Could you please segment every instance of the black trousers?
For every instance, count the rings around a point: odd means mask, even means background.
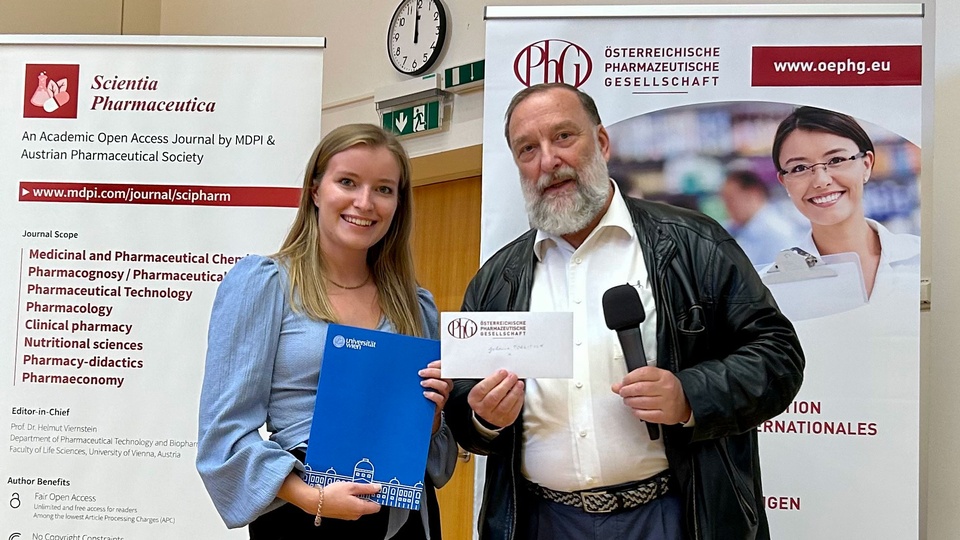
[[[387,530],[389,507],[382,507],[378,513],[363,516],[355,521],[323,518],[320,527],[314,527],[314,516],[308,514],[292,504],[285,504],[279,508],[259,517],[249,525],[249,539],[254,540],[302,540],[315,538],[322,539],[378,540],[384,538]],[[397,540],[424,540],[426,536],[423,529],[420,513],[411,511],[406,523],[393,538]]]
[[[250,540],[293,540],[316,539],[380,540],[386,536],[389,516],[389,507],[383,506],[379,512],[361,517],[357,520],[343,520],[323,517],[320,528],[314,526],[314,516],[305,512],[289,503],[260,516],[248,526]],[[428,505],[431,540],[441,540],[439,508],[434,487],[428,476],[425,475],[424,486],[425,499],[424,504]],[[398,540],[425,540],[426,536],[423,527],[420,511],[410,511],[407,521],[392,539]],[[298,450],[292,453],[303,462],[304,454]]]

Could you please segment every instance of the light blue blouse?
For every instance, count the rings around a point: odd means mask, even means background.
[[[252,255],[244,258],[229,272],[218,289],[209,327],[205,370],[200,401],[197,467],[204,484],[224,522],[231,528],[244,526],[260,515],[284,504],[276,495],[284,480],[294,468],[302,469],[302,465],[287,450],[305,446],[309,436],[321,363],[328,325],[293,311],[289,303],[287,274],[282,265],[267,257]],[[452,474],[456,461],[457,447],[445,423],[431,439],[427,471],[435,486],[442,487]],[[428,338],[438,339],[438,312],[431,294],[421,287],[418,296]],[[391,515],[389,537],[397,523],[402,524],[405,514]],[[376,330],[393,332],[392,324],[384,318]],[[258,429],[265,424],[270,436],[269,441],[262,438]],[[422,508],[425,531],[427,523],[425,503]]]

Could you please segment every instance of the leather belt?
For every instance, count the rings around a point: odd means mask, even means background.
[[[635,508],[648,503],[668,493],[670,480],[670,474],[668,470],[647,479],[635,482],[593,490],[586,490],[574,492],[568,492],[553,490],[531,482],[527,484],[531,491],[537,495],[547,500],[574,507],[581,508],[588,513],[608,513]]]

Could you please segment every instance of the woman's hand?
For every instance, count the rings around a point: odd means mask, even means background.
[[[374,495],[380,491],[380,484],[366,484],[351,482],[335,482],[324,487],[323,502],[321,516],[337,519],[355,520],[364,515],[375,513],[380,510],[382,505],[359,497],[363,495]]]
[[[321,516],[337,519],[355,520],[364,515],[375,513],[379,511],[382,505],[362,498],[360,496],[377,494],[380,489],[380,484],[364,484],[352,482],[335,482],[323,488],[323,501],[321,511]],[[278,497],[298,507],[305,512],[311,515],[316,515],[320,498],[320,490],[307,484],[295,472],[291,472],[285,479],[278,492]]]
[[[444,379],[440,378],[441,368],[441,360],[436,360],[429,363],[426,368],[420,370],[419,374],[423,379],[420,384],[425,388],[424,396],[436,404],[435,415],[433,425],[433,434],[439,429],[441,422],[441,412],[445,404],[452,389],[453,384],[450,379]]]

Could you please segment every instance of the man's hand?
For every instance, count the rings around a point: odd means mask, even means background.
[[[652,366],[644,366],[632,371],[625,376],[622,382],[612,385],[611,390],[623,398],[623,403],[632,409],[635,417],[648,422],[670,425],[684,423],[690,419],[692,412],[679,380],[672,372]]]
[[[478,382],[471,390],[468,396],[468,403],[478,417],[490,424],[500,428],[512,424],[518,417],[523,404],[524,396],[524,382],[518,379],[516,374],[501,369],[492,375]]]

